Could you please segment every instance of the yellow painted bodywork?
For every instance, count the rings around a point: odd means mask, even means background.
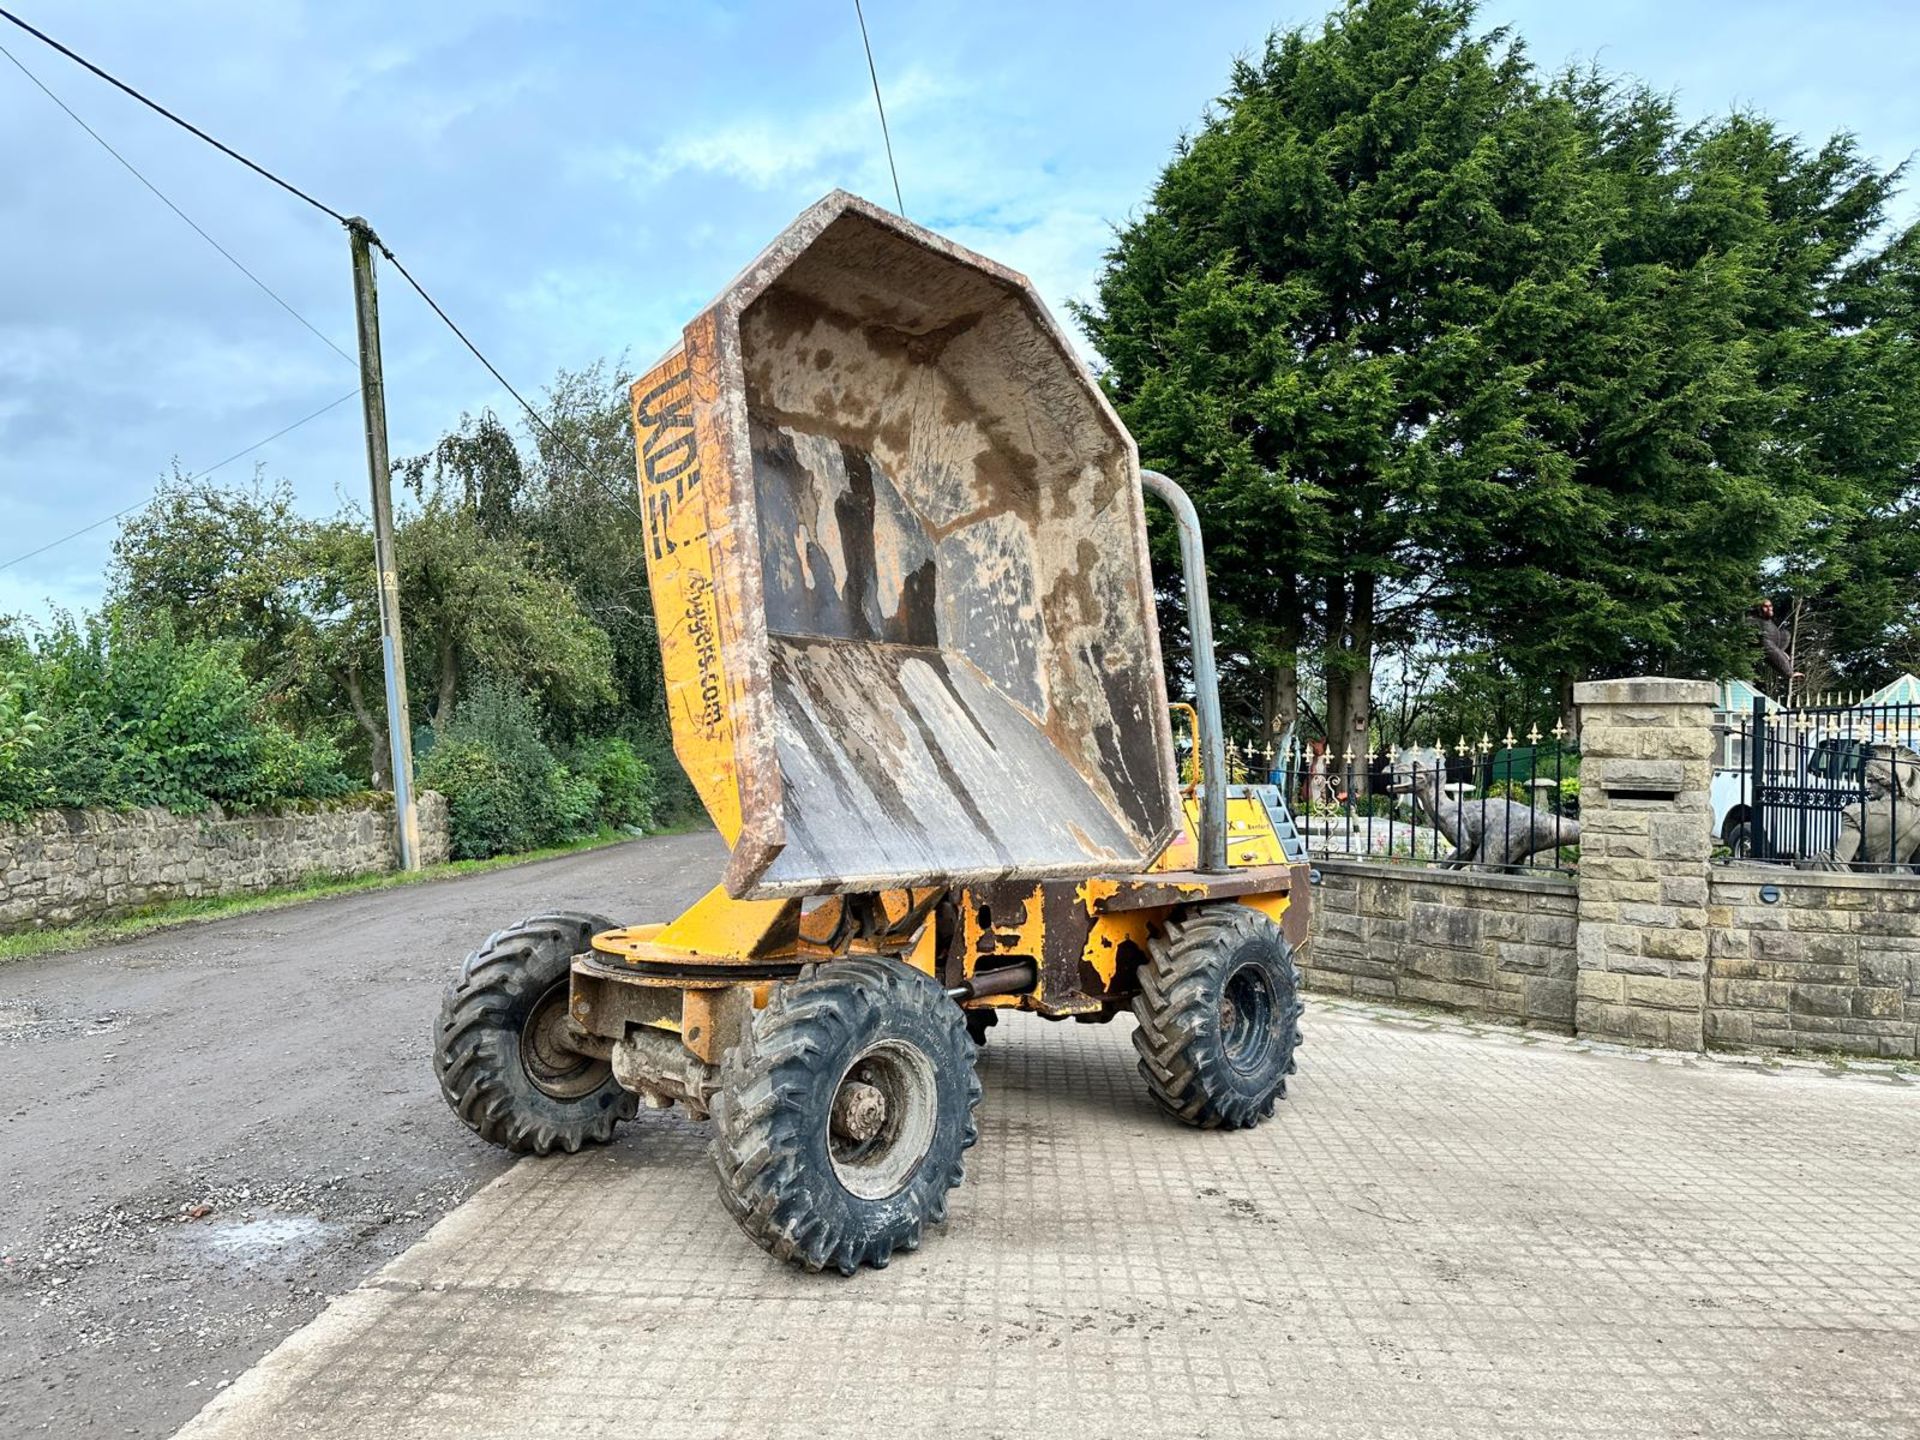
[[[594,950],[615,959],[748,965],[772,959],[829,959],[838,954],[890,954],[932,976],[938,973],[935,929],[930,916],[911,930],[875,937],[855,936],[833,944],[847,898],[830,897],[803,914],[798,900],[739,901],[718,885],[672,922],[628,927],[594,936]],[[1018,914],[1007,914],[1005,904],[982,925],[981,907],[970,892],[962,892],[959,908],[961,975],[969,977],[983,964],[1027,957],[1039,962],[1046,953],[1045,885],[1037,885],[1020,897]],[[1128,881],[1098,877],[1079,883],[1073,893],[1090,922],[1080,959],[1104,987],[1114,983],[1125,944],[1144,951],[1151,933],[1165,920],[1167,906],[1106,912],[1105,905],[1128,886]],[[1234,868],[1285,863],[1284,853],[1263,806],[1251,796],[1229,801],[1229,862]],[[876,896],[881,919],[890,931],[930,898],[927,891],[892,890]],[[997,997],[976,1003],[1041,1008],[1085,1008],[1064,996],[1050,995],[1044,980],[1030,995]],[[1191,830],[1198,820],[1189,803],[1186,828],[1148,874],[1168,874],[1185,868],[1175,861],[1194,852]],[[1233,898],[1280,923],[1291,901],[1288,894],[1253,894]],[[692,981],[635,977],[637,981],[700,990],[726,986],[724,978]],[[1207,897],[1209,885],[1197,878],[1174,883],[1175,894],[1198,901]],[[765,1004],[764,983],[755,1003]]]
[[[1236,868],[1250,866],[1288,863],[1283,847],[1265,807],[1255,795],[1230,795],[1227,803],[1228,841],[1228,864]],[[1198,827],[1198,800],[1193,796],[1182,801],[1188,833],[1196,832]]]
[[[717,884],[690,908],[647,938],[665,954],[717,961],[744,960],[768,954],[767,938],[798,908],[798,901],[784,900],[755,901],[735,899]]]
[[[1097,916],[1083,950],[1083,963],[1090,967],[1104,985],[1111,986],[1118,971],[1121,945],[1131,943],[1144,953],[1155,923],[1160,917],[1153,911],[1133,911]]]
[[[716,602],[715,588],[717,571],[715,551],[730,530],[726,517],[710,514],[710,488],[702,484],[701,456],[718,453],[718,439],[710,431],[720,384],[708,365],[692,364],[684,342],[631,389],[632,420],[638,453],[640,502],[645,522],[649,587],[653,598],[676,755],[724,839],[731,847],[742,830],[734,717],[742,702],[736,679],[727,672],[719,627],[739,606]],[[711,356],[711,343],[698,346],[698,353]]]
[[[1045,886],[1035,885],[1021,899],[1018,917],[1006,916],[1003,906],[992,913],[990,927],[980,924],[981,908],[969,893],[963,891],[960,908],[962,975],[969,978],[980,968],[983,958],[994,964],[1017,958],[1030,958],[1039,963],[1045,952],[1046,930],[1044,906]],[[1028,999],[1032,1005],[1045,1005],[1049,999],[1044,975]],[[985,1005],[1018,1005],[1023,997],[1002,996],[975,1003]]]

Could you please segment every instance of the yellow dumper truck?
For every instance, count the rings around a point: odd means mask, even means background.
[[[942,1219],[976,1131],[976,1047],[1004,1008],[1097,1023],[1130,1013],[1146,1089],[1166,1112],[1195,1127],[1245,1127],[1270,1116],[1294,1066],[1301,1006],[1293,953],[1306,937],[1308,867],[1278,791],[1227,783],[1198,522],[1179,488],[1139,466],[1136,447],[1025,277],[850,195],[835,192],[806,211],[686,328],[681,343],[631,390],[640,502],[676,752],[732,854],[719,885],[670,923],[628,925],[600,915],[539,915],[496,933],[466,961],[438,1017],[435,1067],[448,1104],[486,1140],[539,1155],[605,1141],[642,1105],[710,1115],[721,1198],[747,1234],[774,1255],[816,1270],[882,1266]],[[1192,783],[1178,775],[1148,560],[1143,486],[1169,503],[1179,528],[1196,691]]]

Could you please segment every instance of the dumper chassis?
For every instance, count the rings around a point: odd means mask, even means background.
[[[600,914],[540,914],[495,933],[467,959],[440,1008],[433,1064],[446,1101],[487,1142],[540,1156],[605,1142],[639,1109],[677,1106],[712,1123],[711,1151],[725,1208],[767,1252],[813,1270],[882,1267],[943,1220],[977,1133],[976,1051],[1003,1009],[1096,1023],[1131,1014],[1139,1069],[1154,1104],[1189,1126],[1236,1130],[1270,1118],[1296,1066],[1309,870],[1282,795],[1226,777],[1198,518],[1178,486],[1149,470],[1024,277],[839,191],[805,213],[687,329],[682,344],[632,389],[640,495],[676,752],[732,852],[723,881],[670,923],[625,925]],[[1154,618],[1141,487],[1172,508],[1181,545],[1195,693],[1187,775],[1179,775]]]

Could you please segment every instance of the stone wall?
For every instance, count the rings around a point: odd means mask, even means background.
[[[159,808],[130,811],[52,811],[0,827],[0,931],[59,925],[115,914],[164,901],[267,890],[321,877],[344,876],[398,868],[391,796],[368,794],[297,810],[229,816],[215,808],[197,815],[177,815]],[[448,857],[447,808],[442,795],[424,791],[418,801],[423,864],[443,863]]]
[[[1547,1028],[1570,1029],[1574,1018],[1576,889],[1569,879],[1430,869],[1375,863],[1331,860],[1319,862],[1320,882],[1312,894],[1312,937],[1303,957],[1302,978],[1311,989],[1439,1006]]]
[[[1716,1047],[1762,1047],[1831,1050],[1869,1056],[1915,1058],[1920,1041],[1920,878],[1787,870],[1757,865],[1730,865],[1716,869],[1710,880],[1710,937],[1705,1018],[1706,1042]]]

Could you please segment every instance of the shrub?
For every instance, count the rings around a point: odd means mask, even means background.
[[[46,775],[37,762],[36,744],[46,728],[44,718],[27,704],[27,681],[17,670],[0,671],[0,817],[14,817],[25,813],[46,790]]]
[[[602,828],[602,792],[593,777],[577,774],[561,764],[549,775],[550,810],[553,820],[555,841],[589,835]]]
[[[670,740],[663,735],[641,731],[626,735],[641,762],[646,765],[653,781],[652,823],[657,825],[675,823],[705,816],[703,804],[673,750]]]
[[[572,763],[576,774],[597,786],[598,817],[603,824],[644,828],[654,823],[658,787],[653,769],[628,740],[616,736],[584,743],[573,752]]]
[[[215,803],[238,809],[345,793],[350,787],[334,747],[325,739],[304,739],[265,716],[262,689],[244,676],[236,647],[223,641],[180,641],[166,623],[134,626],[111,613],[77,622],[63,616],[30,643],[12,635],[7,650],[8,675],[0,694],[0,808],[12,814],[57,806],[162,806],[188,813]]]
[[[450,851],[455,858],[482,858],[514,849],[524,826],[520,794],[499,759],[480,740],[441,738],[419,765],[417,779],[421,788],[440,791],[448,800]]]
[[[602,800],[600,785],[591,774],[574,774],[557,759],[542,733],[539,708],[528,694],[491,679],[481,679],[463,699],[452,720],[424,745],[416,776],[420,788],[437,790],[448,799],[451,849],[456,858],[475,858],[540,848],[591,833],[597,826]]]
[[[325,798],[345,794],[354,788],[353,782],[342,772],[339,751],[327,738],[302,737],[275,721],[263,725],[256,774],[256,798],[252,803],[264,805],[283,798]]]

